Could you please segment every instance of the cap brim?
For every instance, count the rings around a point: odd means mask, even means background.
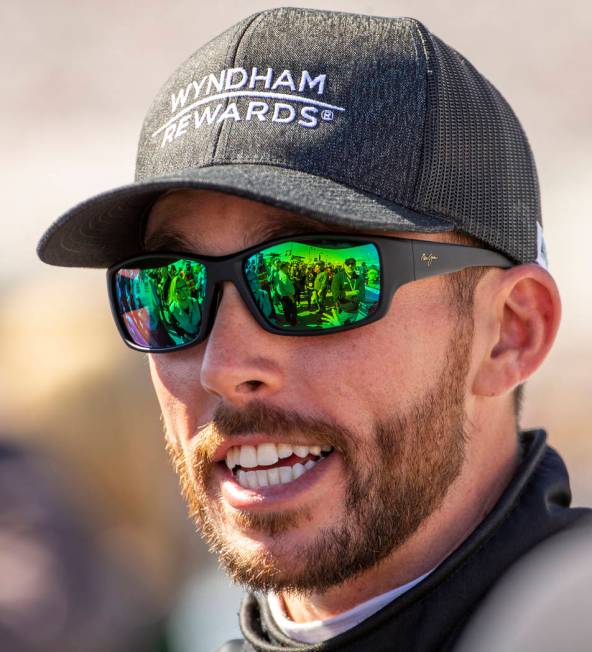
[[[454,227],[452,223],[440,217],[424,215],[372,194],[354,190],[345,185],[325,178],[294,170],[267,165],[249,164],[230,164],[213,166],[182,171],[173,176],[143,181],[115,189],[92,198],[71,209],[50,226],[40,240],[37,251],[41,261],[52,265],[101,268],[106,267],[141,252],[146,213],[160,195],[169,190],[183,188],[208,189],[234,194],[310,216],[322,222],[347,227],[398,231],[431,232],[451,231]]]

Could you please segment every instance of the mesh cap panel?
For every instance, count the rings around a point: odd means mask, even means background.
[[[525,133],[509,105],[494,87],[466,59],[419,24],[426,46],[428,61],[428,109],[426,118],[423,160],[416,190],[416,206],[421,210],[451,219],[458,228],[483,241],[520,262],[535,261],[537,254],[536,221],[541,222],[539,190],[535,164]]]

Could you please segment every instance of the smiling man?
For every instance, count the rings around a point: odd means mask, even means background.
[[[151,372],[164,417],[168,447],[193,517],[232,578],[249,589],[239,615],[245,640],[226,643],[223,650],[389,650],[450,651],[486,594],[512,564],[550,536],[590,522],[588,510],[570,509],[569,480],[560,457],[545,444],[545,431],[518,431],[521,385],[539,367],[553,344],[560,318],[560,298],[546,264],[536,172],[526,137],[508,104],[469,62],[415,21],[296,9],[275,9],[247,18],[197,51],[168,80],[148,112],[139,142],[136,183],[95,197],[70,211],[50,228],[38,247],[41,258],[52,265],[108,267],[109,292],[117,327],[128,346],[149,354]],[[313,300],[302,291],[303,279],[318,292]]]

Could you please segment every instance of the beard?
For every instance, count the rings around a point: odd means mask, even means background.
[[[239,409],[220,404],[207,427],[196,436],[197,445],[188,458],[167,439],[167,448],[178,475],[190,515],[231,579],[254,591],[305,594],[325,591],[356,577],[379,563],[408,540],[426,519],[441,506],[450,487],[462,469],[466,445],[464,400],[473,330],[472,319],[459,318],[441,373],[430,391],[403,413],[390,414],[374,421],[371,436],[362,438],[342,424],[304,416],[294,411],[285,411],[256,400]],[[282,545],[281,535],[298,527],[305,527],[313,508],[253,514],[247,511],[224,512],[220,496],[210,487],[213,453],[222,441],[234,435],[260,431],[280,437],[290,435],[301,444],[329,443],[343,459],[345,495],[342,523],[320,529],[315,538],[292,549]],[[237,529],[273,539],[273,545],[264,550],[245,545],[235,536]]]

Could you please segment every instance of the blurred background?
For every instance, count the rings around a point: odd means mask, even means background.
[[[43,230],[66,209],[92,195],[132,181],[137,137],[146,109],[166,77],[199,46],[250,13],[286,3],[267,1],[204,3],[197,0],[87,1],[4,0],[0,5],[1,141],[1,176],[5,203],[0,218],[0,519],[13,524],[7,535],[0,535],[1,572],[10,580],[0,592],[0,636],[28,630],[30,647],[11,646],[11,651],[53,649],[50,642],[63,635],[77,652],[95,650],[81,626],[83,608],[72,599],[80,576],[100,607],[94,610],[96,649],[134,651],[207,652],[239,632],[236,617],[241,591],[230,586],[200,542],[187,518],[164,453],[158,408],[149,382],[146,358],[125,348],[111,322],[103,271],[50,268],[36,260],[35,245]],[[592,293],[589,280],[589,244],[592,240],[592,119],[592,6],[588,2],[437,0],[326,1],[297,3],[302,6],[389,16],[412,15],[464,55],[504,94],[525,127],[537,161],[542,191],[543,217],[551,268],[565,301],[562,327],[551,355],[527,387],[522,427],[544,426],[569,466],[576,505],[592,504],[592,440],[586,430],[592,418]],[[31,606],[36,619],[26,624],[11,603],[17,585],[19,604]],[[70,550],[47,554],[47,542],[54,544],[61,536],[71,542]],[[37,587],[49,581],[55,590],[44,599]]]

